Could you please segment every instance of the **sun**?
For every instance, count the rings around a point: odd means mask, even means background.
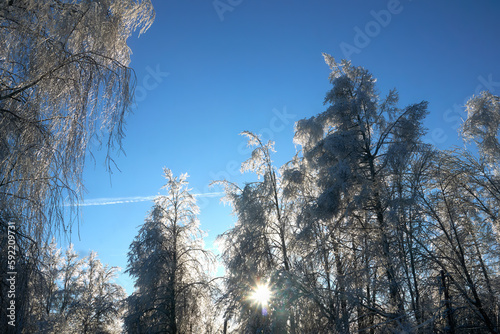
[[[259,304],[263,306],[267,305],[268,302],[271,297],[272,294],[270,289],[268,285],[266,284],[258,284],[254,289],[253,294],[249,297]]]

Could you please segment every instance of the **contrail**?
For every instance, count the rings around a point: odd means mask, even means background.
[[[151,201],[162,195],[156,195],[152,196],[142,196],[128,197],[106,198],[102,198],[90,199],[86,200],[79,204],[79,206],[98,206],[119,204],[128,203],[134,203],[138,202]],[[209,192],[205,193],[201,193],[193,194],[193,196],[198,197],[220,197],[226,194],[223,192]]]
[[[158,195],[154,196],[143,196],[129,197],[107,198],[103,198],[89,199],[84,201],[79,205],[82,206],[95,206],[110,205],[126,203],[131,203],[147,201],[151,201],[155,199]]]

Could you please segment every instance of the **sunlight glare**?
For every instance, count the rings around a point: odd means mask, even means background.
[[[254,300],[258,303],[262,305],[267,305],[268,302],[271,296],[271,292],[269,288],[266,284],[259,284],[254,290],[254,292],[251,297]]]

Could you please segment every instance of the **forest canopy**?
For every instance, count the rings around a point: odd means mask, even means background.
[[[189,187],[187,172],[176,176],[170,166],[163,169],[164,184],[131,241],[125,271],[134,281],[135,290],[128,296],[116,279],[120,269],[102,263],[95,251],[80,256],[73,246],[61,247],[57,243],[71,236],[84,187],[83,172],[85,164],[99,146],[104,148],[106,169],[114,167],[113,154],[122,149],[125,121],[132,108],[136,83],[127,39],[136,32],[143,34],[151,25],[156,15],[150,0],[12,0],[0,2],[0,268],[3,274],[0,289],[0,333],[381,333],[500,333],[500,97],[487,90],[470,97],[463,109],[467,114],[457,131],[467,146],[442,148],[429,143],[424,122],[431,113],[429,102],[419,100],[403,105],[396,89],[381,93],[375,77],[366,68],[322,54],[331,72],[323,110],[297,121],[293,129],[296,151],[282,167],[275,164],[275,143],[254,132],[242,131],[249,153],[240,169],[251,181],[238,183],[228,179],[213,180],[212,186],[224,190],[223,201],[231,207],[235,223],[217,237],[218,251],[204,244],[208,234],[201,227],[198,193]],[[378,21],[385,15],[387,26],[391,17],[383,8],[365,26],[365,32],[356,26],[354,32],[369,33],[369,27],[387,27]],[[228,17],[241,1],[216,2]],[[149,83],[168,74],[157,67],[143,82]],[[181,146],[174,137],[167,139],[168,145]],[[145,122],[154,122],[156,118],[140,117]]]

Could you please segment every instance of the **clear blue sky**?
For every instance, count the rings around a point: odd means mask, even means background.
[[[378,1],[219,0],[178,0],[172,1],[152,0],[156,10],[156,21],[144,35],[128,39],[133,52],[131,65],[137,74],[137,103],[127,120],[126,135],[123,145],[126,155],[121,154],[115,159],[120,169],[110,176],[104,168],[102,153],[96,154],[96,163],[89,159],[84,174],[87,205],[98,202],[105,205],[88,205],[81,208],[80,240],[75,232],[72,237],[76,250],[85,255],[94,249],[105,264],[126,268],[128,248],[151,206],[151,201],[129,202],[134,199],[157,195],[163,183],[162,167],[169,167],[177,175],[187,171],[194,194],[220,190],[207,188],[211,180],[224,177],[237,182],[252,179],[250,175],[239,177],[237,166],[248,157],[244,139],[237,134],[244,130],[256,132],[276,141],[275,163],[279,166],[288,161],[296,151],[292,141],[294,121],[323,112],[323,98],[330,85],[328,80],[329,70],[320,53],[329,53],[339,60],[346,57],[370,70],[378,80],[378,88],[383,96],[394,86],[400,93],[401,105],[429,100],[428,139],[443,149],[458,144],[456,130],[460,117],[465,117],[463,106],[466,99],[486,86],[496,94],[500,94],[500,19],[500,3],[496,1],[438,1],[424,0]],[[219,203],[219,197],[200,197],[201,227],[209,233],[207,244],[232,225],[231,209]],[[120,275],[118,282],[124,285],[130,294],[134,284],[127,275]]]

